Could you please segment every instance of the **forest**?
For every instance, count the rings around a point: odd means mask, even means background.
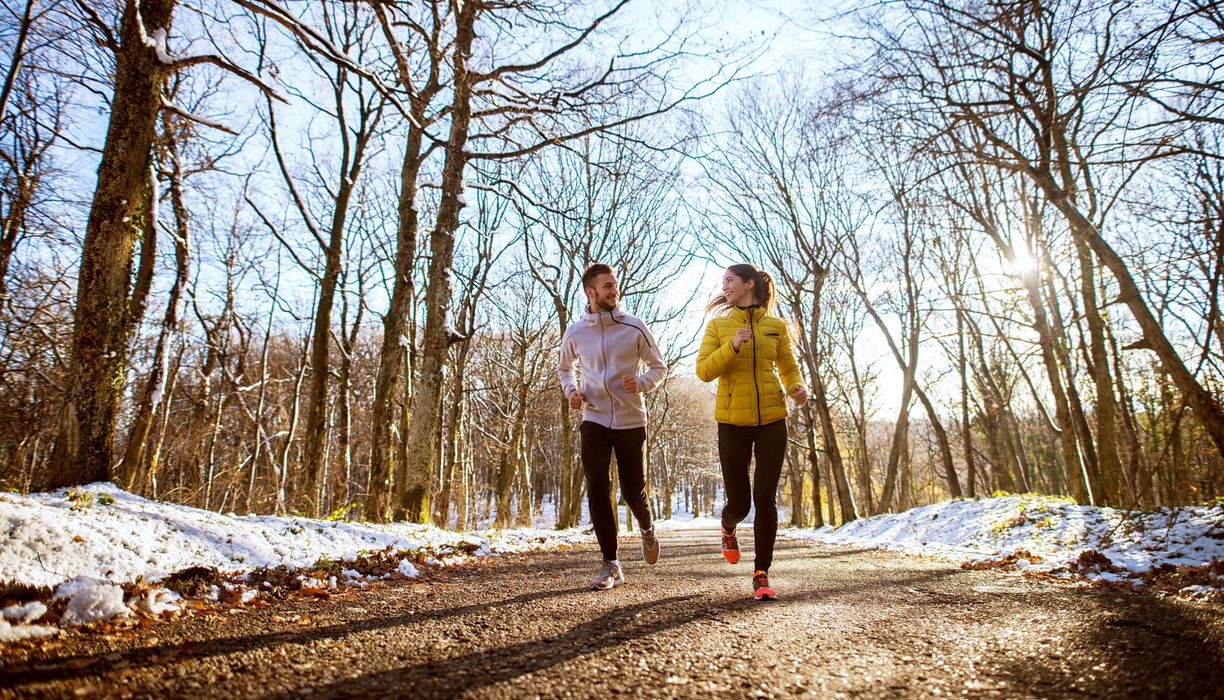
[[[0,36],[0,489],[27,492],[109,481],[135,494],[214,510],[421,522],[459,529],[521,525],[547,515],[558,529],[583,521],[584,482],[575,447],[579,420],[556,384],[557,349],[563,330],[583,313],[582,269],[596,261],[616,268],[626,309],[649,324],[672,369],[665,384],[648,395],[648,486],[658,515],[721,508],[712,391],[691,369],[705,309],[725,265],[751,261],[773,274],[812,400],[789,416],[791,440],[779,497],[795,526],[830,525],[950,499],[1029,492],[1130,509],[1202,503],[1224,496],[1224,151],[1224,8],[1209,0],[896,1],[859,3],[653,3],[612,0],[4,0]],[[780,19],[776,31],[748,31],[764,15]]]

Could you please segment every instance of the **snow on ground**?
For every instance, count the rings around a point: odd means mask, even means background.
[[[224,573],[229,580],[210,579],[193,589],[192,595],[246,606],[275,585],[253,577],[257,571],[286,570],[294,590],[330,591],[395,576],[415,578],[420,566],[441,567],[478,557],[594,541],[588,529],[557,531],[538,521],[539,528],[462,533],[409,523],[369,524],[285,516],[237,516],[144,499],[107,484],[28,495],[0,493],[0,602],[15,584],[55,591],[38,602],[8,595],[21,602],[0,609],[0,641],[45,637],[60,631],[44,622],[72,625],[177,612],[188,602],[161,583],[193,568]],[[1077,505],[1057,498],[1026,495],[946,502],[816,530],[783,529],[782,536],[837,545],[877,548],[958,561],[970,568],[1001,568],[1041,577],[1143,588],[1162,575],[1175,573],[1176,591],[1187,597],[1224,598],[1224,504],[1139,513]],[[718,527],[717,517],[694,517],[675,508],[674,518],[659,522],[660,531]]]
[[[479,557],[593,540],[593,536],[578,529],[563,531],[539,529],[488,530],[477,533],[456,533],[425,525],[403,523],[369,524],[280,516],[237,516],[144,499],[104,482],[76,488],[28,495],[0,492],[0,584],[54,588],[56,599],[68,601],[60,624],[81,624],[127,616],[135,610],[155,615],[176,605],[176,594],[164,588],[147,588],[125,600],[121,585],[137,581],[158,582],[171,574],[198,566],[234,575],[263,568],[306,569],[322,561],[351,562],[366,554],[391,551],[403,554],[393,572],[409,578],[419,575],[417,564],[444,566]],[[0,641],[54,633],[55,629],[32,625],[47,611],[12,605],[0,611]],[[336,577],[326,581],[301,581],[301,587],[336,588]],[[350,569],[342,574],[343,582],[361,585],[364,575]]]
[[[958,561],[970,568],[986,568],[996,564],[1028,575],[1129,585],[1139,589],[1149,584],[1155,574],[1167,573],[1195,574],[1202,582],[1181,587],[1180,592],[1188,597],[1209,597],[1224,592],[1224,503],[1208,506],[1168,508],[1146,513],[1079,505],[1064,499],[1032,495],[1021,495],[972,500],[953,500],[851,522],[838,528],[783,530],[785,536],[830,544],[883,549]]]

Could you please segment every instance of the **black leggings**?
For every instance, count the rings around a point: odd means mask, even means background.
[[[585,420],[580,426],[582,464],[588,484],[588,503],[591,520],[604,560],[617,559],[617,533],[610,492],[611,488],[610,462],[615,450],[618,475],[623,497],[636,518],[640,528],[647,529],[652,526],[652,518],[647,501],[644,469],[643,450],[646,434],[645,428],[613,429]]]
[[[787,427],[784,418],[761,426],[740,426],[718,423],[718,447],[727,500],[721,518],[723,529],[730,531],[747,516],[753,504],[756,509],[754,522],[755,558],[755,569],[767,571],[771,565],[778,524],[776,496],[787,444]],[[754,450],[756,458],[755,487],[750,483],[749,466]]]

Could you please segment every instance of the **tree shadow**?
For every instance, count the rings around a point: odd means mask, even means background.
[[[1078,606],[1083,607],[1085,597],[1091,602],[1092,622],[1078,625],[1049,656],[1011,657],[1012,662],[999,670],[999,674],[1040,696],[1054,697],[1063,696],[1125,698],[1224,698],[1224,626],[1221,622],[1221,606],[1198,604],[1128,592],[1060,591],[1053,595],[1076,596]],[[1056,663],[1074,658],[1075,663]]]
[[[500,608],[557,597],[590,592],[586,586],[566,589],[554,589],[530,593],[503,600],[432,610],[428,610],[299,630],[285,631],[240,637],[229,637],[177,644],[167,644],[123,651],[108,651],[101,653],[57,658],[53,660],[0,668],[0,687],[57,680],[94,674],[120,664],[132,668],[156,666],[171,658],[177,661],[246,652],[284,644],[308,644],[315,641],[343,637],[360,632],[384,630],[429,621],[442,620],[450,617],[494,611]]]
[[[621,607],[581,623],[562,633],[491,649],[476,651],[383,671],[312,687],[312,697],[401,697],[422,698],[451,697],[508,681],[613,646],[640,639],[718,614],[740,612],[762,604],[749,598],[719,601],[711,605],[693,605],[672,614],[660,613],[657,609],[684,605],[703,597],[696,594],[670,597]],[[302,697],[297,690],[266,696],[280,700]]]
[[[743,595],[715,598],[699,595],[675,596],[621,607],[581,623],[561,633],[490,649],[475,651],[313,686],[311,696],[330,698],[357,697],[403,697],[420,698],[451,697],[495,685],[615,646],[633,642],[695,622],[784,608],[791,605],[830,601],[843,597],[855,598],[886,585],[893,586],[898,582],[875,580],[849,586],[816,589],[785,596],[781,600],[762,603]],[[918,585],[958,573],[954,571],[931,571],[907,577],[901,582]],[[284,700],[301,697],[298,690],[265,696],[271,699]],[[714,627],[711,633],[720,635],[722,627]]]

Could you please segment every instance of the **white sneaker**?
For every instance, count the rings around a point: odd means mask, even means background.
[[[605,560],[601,569],[591,582],[591,588],[597,590],[608,590],[625,583],[625,578],[619,562],[613,561]]]

